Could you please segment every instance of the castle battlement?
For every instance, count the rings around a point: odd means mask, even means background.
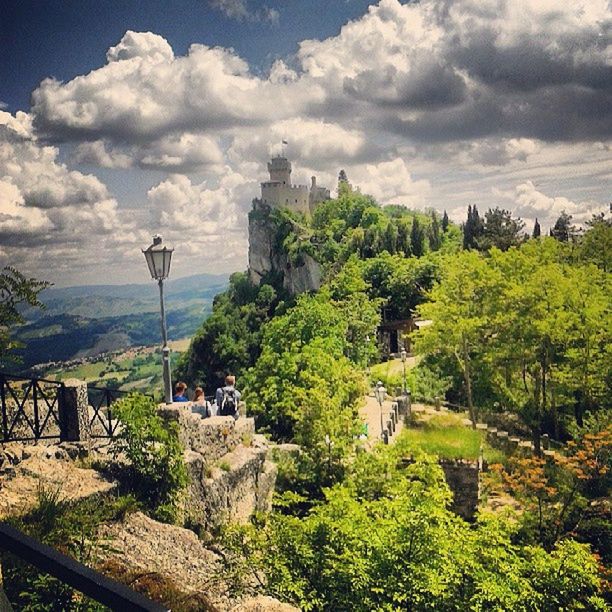
[[[291,185],[291,178],[292,165],[290,161],[280,155],[272,158],[267,164],[270,175],[270,180],[261,183],[261,198],[260,202],[274,208],[285,208],[305,214],[310,214],[313,210],[316,203],[330,198],[330,190],[316,186],[316,178],[312,176],[312,183],[310,187],[306,185]]]

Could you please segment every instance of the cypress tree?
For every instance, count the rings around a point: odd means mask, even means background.
[[[471,205],[468,205],[467,216],[466,222],[463,226],[463,248],[467,250],[473,247],[473,216],[472,209]]]
[[[442,230],[445,234],[446,233],[449,223],[449,219],[446,210],[444,210],[444,211],[441,224]]]
[[[541,235],[541,228],[537,218],[535,220],[532,236],[534,238],[539,238]]]
[[[424,254],[424,233],[423,229],[420,225],[416,216],[413,220],[411,232],[411,248],[413,256],[419,257]]]
[[[435,251],[440,249],[441,243],[440,228],[436,213],[432,210],[431,217],[431,223],[428,235],[430,250]]]
[[[407,224],[405,219],[399,219],[397,229],[397,236],[396,249],[398,253],[403,253],[407,258],[412,254],[410,242],[410,235]]]

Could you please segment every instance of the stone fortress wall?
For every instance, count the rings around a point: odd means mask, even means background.
[[[292,185],[291,180],[292,165],[288,159],[279,155],[271,159],[267,164],[270,176],[270,180],[261,183],[261,202],[272,208],[284,208],[304,214],[312,214],[315,204],[330,198],[330,190],[316,185],[316,177],[312,177],[310,187],[306,185]]]

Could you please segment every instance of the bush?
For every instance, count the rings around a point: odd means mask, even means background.
[[[122,427],[112,445],[112,451],[115,457],[123,453],[130,465],[125,470],[129,487],[159,521],[174,522],[177,518],[181,493],[187,483],[187,473],[183,457],[183,450],[179,442],[175,425],[166,423],[157,415],[155,403],[152,399],[141,394],[132,394],[112,405],[115,416],[121,421]]]

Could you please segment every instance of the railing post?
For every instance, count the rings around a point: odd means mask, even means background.
[[[2,440],[8,440],[8,421],[6,401],[6,393],[5,389],[6,381],[4,375],[0,374],[0,406],[2,413]]]
[[[61,441],[80,441],[85,442],[90,440],[91,436],[87,388],[87,384],[77,379],[69,379],[64,382],[63,386],[60,390],[59,401],[60,435]]]
[[[36,380],[31,380],[30,383],[32,391],[32,395],[34,415],[34,435],[37,440],[41,434],[40,427],[40,423],[38,407],[38,388]],[[23,402],[24,406],[23,407],[25,411],[27,392],[24,396]]]

